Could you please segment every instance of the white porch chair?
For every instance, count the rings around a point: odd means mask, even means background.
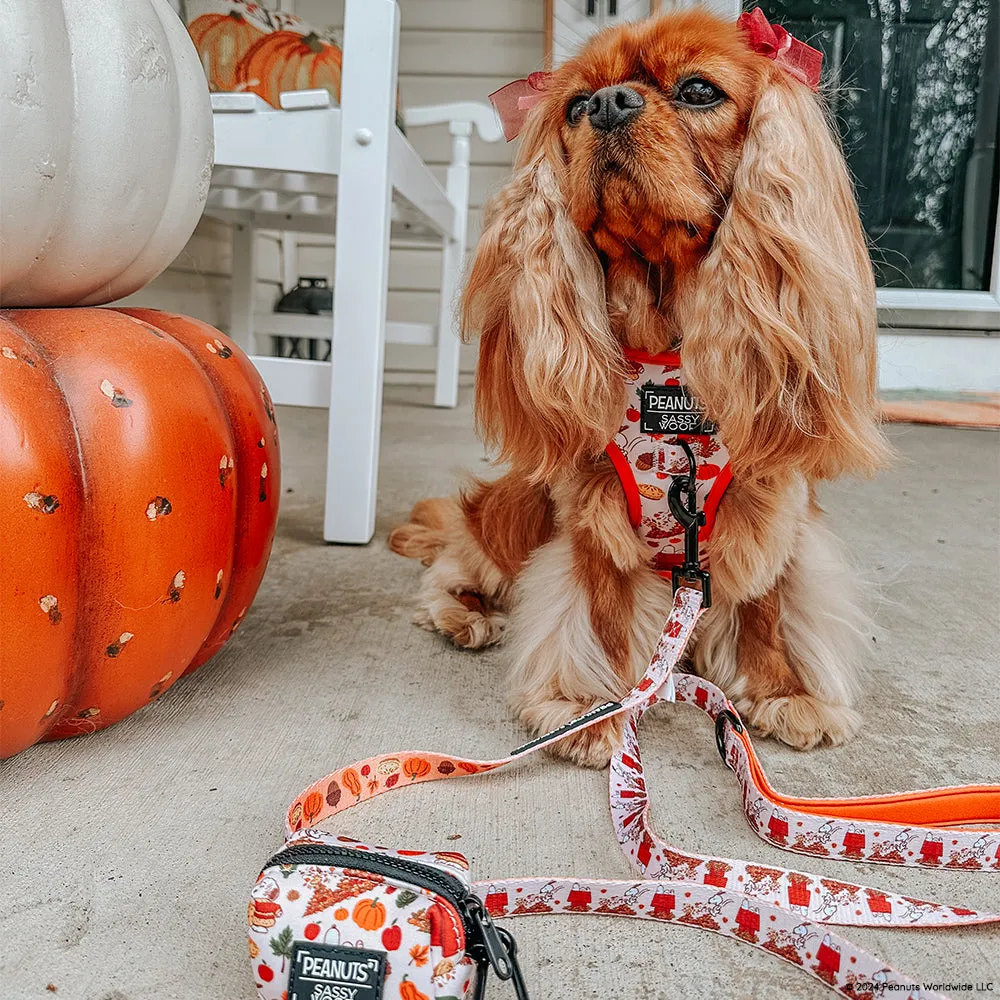
[[[323,538],[330,542],[367,543],[374,534],[385,341],[437,345],[435,405],[456,406],[460,347],[454,326],[454,305],[465,252],[470,170],[470,139],[474,128],[485,141],[498,141],[503,134],[490,106],[467,102],[406,110],[407,128],[448,123],[452,140],[451,161],[443,187],[394,123],[400,13],[395,0],[346,0],[341,107],[332,107],[326,90],[286,92],[277,111],[251,93],[213,94],[216,158],[206,213],[234,224],[230,334],[250,353],[276,404],[328,407],[327,471]],[[331,339],[331,362],[267,357],[255,350],[255,292],[256,260],[254,231],[258,229],[335,234],[333,319],[292,314],[266,314],[268,334]],[[390,239],[443,247],[438,324],[386,323]]]

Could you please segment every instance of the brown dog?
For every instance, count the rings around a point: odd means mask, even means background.
[[[536,731],[555,728],[599,702],[621,697],[641,674],[670,606],[670,584],[654,573],[627,516],[621,486],[605,452],[626,410],[623,346],[657,352],[679,347],[686,381],[722,430],[733,474],[708,545],[715,600],[695,638],[694,667],[726,690],[750,723],[798,748],[842,742],[858,727],[852,705],[859,617],[852,585],[814,497],[814,483],[848,473],[873,473],[888,454],[878,426],[875,387],[876,309],[872,271],[846,166],[818,101],[808,87],[747,45],[737,26],[701,12],[686,12],[602,33],[555,73],[528,121],[512,179],[491,203],[463,302],[464,332],[481,336],[476,403],[478,429],[510,469],[495,482],[475,482],[456,499],[422,501],[389,541],[394,550],[426,562],[416,621],[473,648],[506,638],[512,648],[511,696],[523,720]],[[604,765],[616,741],[616,723],[587,729],[558,749],[582,764]]]

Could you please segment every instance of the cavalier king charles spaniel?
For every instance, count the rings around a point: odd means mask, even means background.
[[[875,285],[851,182],[820,100],[794,73],[752,48],[737,25],[694,10],[605,31],[552,74],[527,119],[512,179],[491,201],[461,307],[464,336],[481,338],[475,404],[478,430],[506,471],[493,481],[471,481],[455,498],[422,500],[389,540],[393,550],[425,562],[416,621],[471,649],[504,640],[511,650],[510,698],[521,719],[537,733],[557,728],[600,703],[621,698],[641,676],[671,607],[671,582],[650,568],[648,549],[632,525],[620,480],[605,449],[621,428],[629,388],[626,351],[679,351],[685,383],[719,428],[733,474],[703,552],[710,564],[715,601],[695,634],[690,667],[723,688],[750,724],[798,749],[843,742],[860,726],[853,702],[863,623],[855,587],[815,496],[817,483],[846,474],[873,474],[889,455],[877,417]],[[604,766],[618,741],[619,721],[612,718],[559,743],[556,751],[583,765]]]

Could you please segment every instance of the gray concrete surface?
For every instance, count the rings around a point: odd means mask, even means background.
[[[457,412],[434,410],[424,389],[390,388],[386,394],[381,500],[376,539],[364,549],[320,544],[325,412],[281,411],[285,496],[271,568],[244,626],[214,662],[126,721],[101,734],[33,748],[0,767],[0,996],[5,1000],[51,997],[68,1000],[247,1000],[253,996],[244,932],[247,894],[261,863],[279,845],[282,810],[298,788],[341,763],[389,748],[444,748],[473,755],[497,755],[525,735],[503,706],[504,652],[464,653],[408,623],[419,567],[387,552],[384,537],[420,496],[451,489],[455,469],[484,469],[466,397]],[[935,784],[1000,780],[998,733],[998,437],[992,432],[904,426],[892,430],[902,461],[875,483],[842,483],[823,491],[833,521],[878,591],[862,736],[844,748],[799,754],[762,740],[760,752],[778,788],[808,794],[889,791]],[[605,776],[542,758],[509,772],[387,796],[341,818],[340,832],[401,846],[460,849],[470,856],[476,876],[541,873],[628,877],[607,818]],[[825,997],[828,991],[799,972],[739,944],[681,928],[564,915],[514,923],[533,1000],[583,997],[618,998]],[[719,762],[707,724],[696,714],[664,707],[643,726],[658,828],[680,846],[775,864],[806,864],[755,839],[740,814],[734,783]],[[922,978],[991,983],[1000,995],[1000,930],[958,932],[859,930],[853,936],[884,959]],[[959,904],[1000,910],[1000,877],[902,870],[828,862],[810,863],[813,870]],[[493,985],[489,997],[514,996]]]

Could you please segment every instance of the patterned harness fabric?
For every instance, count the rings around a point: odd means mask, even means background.
[[[705,542],[711,534],[717,508],[731,480],[728,452],[716,426],[703,416],[699,401],[687,390],[678,352],[653,354],[625,348],[629,393],[621,427],[606,450],[621,482],[631,523],[648,548],[651,567],[662,575],[668,576],[672,567],[682,564],[684,556],[684,528],[669,509],[667,494],[671,477],[689,473],[689,463],[680,442],[687,441],[697,461],[697,508],[705,512],[706,522],[699,532],[699,542]]]

